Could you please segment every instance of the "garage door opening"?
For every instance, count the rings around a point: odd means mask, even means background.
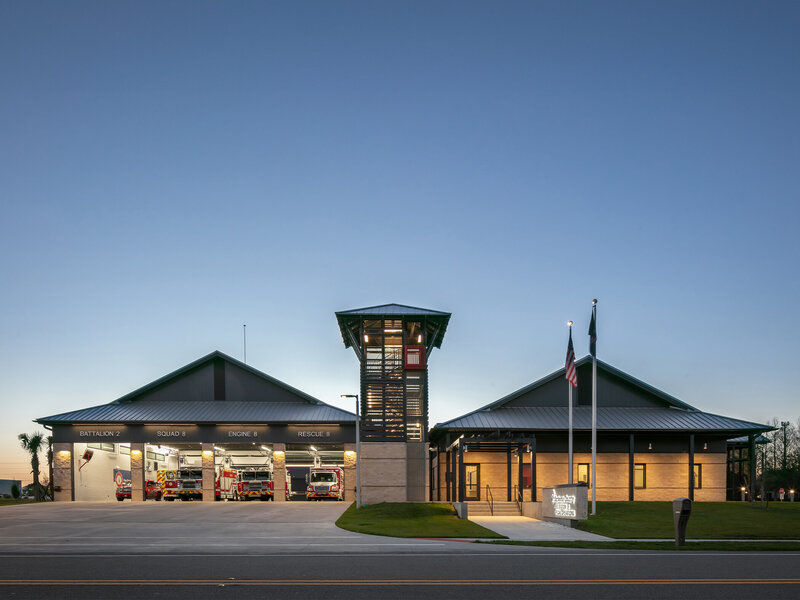
[[[344,500],[346,486],[344,471],[344,447],[340,444],[319,444],[315,445],[287,444],[286,449],[286,463],[288,494],[288,499],[292,501],[340,501]]]

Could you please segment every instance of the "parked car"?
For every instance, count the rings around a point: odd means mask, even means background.
[[[160,484],[156,481],[149,480],[145,482],[145,499],[153,499],[157,501],[160,501],[162,497],[162,492]],[[116,493],[116,497],[118,501],[131,498],[131,486],[127,484],[121,487],[117,487]]]

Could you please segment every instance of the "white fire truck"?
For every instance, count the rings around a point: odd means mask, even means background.
[[[215,486],[215,500],[236,500],[238,497],[238,475],[236,470],[224,468],[218,470]]]
[[[306,492],[306,498],[309,500],[325,500],[327,499],[340,501],[343,500],[344,486],[344,479],[343,470],[338,467],[315,467],[310,468],[309,481]]]
[[[271,466],[266,466],[248,467],[237,467],[238,495],[240,500],[260,499],[265,501],[274,499],[274,491],[273,472]]]
[[[191,499],[202,499],[203,488],[202,481],[202,469],[199,467],[182,467],[177,470],[173,470],[157,471],[158,481],[161,482],[163,473],[163,498],[167,501],[172,501],[178,498],[182,500]]]

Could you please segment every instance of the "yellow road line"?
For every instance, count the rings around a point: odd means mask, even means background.
[[[500,585],[513,586],[561,586],[650,585],[800,585],[800,578],[750,579],[731,578],[727,579],[556,579],[500,580],[496,579],[464,580],[440,580],[426,579],[404,580],[386,579],[362,580],[278,580],[216,579],[106,580],[22,579],[0,580],[0,586],[98,586],[102,587],[129,586],[281,586],[302,587],[325,586],[363,587],[376,586],[492,586]]]

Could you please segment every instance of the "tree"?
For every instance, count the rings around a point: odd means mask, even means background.
[[[19,434],[18,438],[22,447],[31,455],[31,461],[33,480],[34,497],[35,501],[40,501],[39,476],[39,453],[42,449],[45,442],[44,435],[40,432],[36,432],[31,435],[25,433]]]
[[[15,482],[11,487],[11,493],[12,497],[15,501],[19,499],[21,494],[20,488]]]
[[[54,500],[54,478],[53,445],[53,435],[48,435],[46,439],[47,447],[47,457],[49,472],[49,476],[48,493],[51,500]]]

